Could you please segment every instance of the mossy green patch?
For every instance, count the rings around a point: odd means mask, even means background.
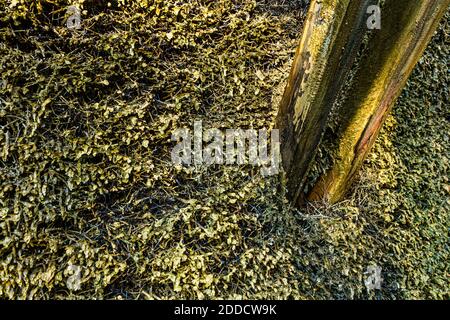
[[[272,103],[273,89],[287,79],[286,69],[293,54],[306,8],[298,1],[211,0],[175,1],[83,1],[81,29],[69,30],[65,25],[65,13],[70,1],[1,1],[0,6],[0,298],[112,298],[116,299],[185,298],[399,298],[448,297],[448,117],[448,95],[446,65],[448,23],[444,23],[410,81],[363,171],[363,178],[347,201],[330,208],[311,208],[303,214],[289,205],[278,177],[262,178],[252,166],[217,166],[196,169],[173,166],[170,160],[171,134],[176,128],[191,127],[194,120],[203,120],[204,126],[222,128],[270,128],[277,106]],[[368,293],[364,285],[366,267],[375,264],[382,268],[382,290]]]

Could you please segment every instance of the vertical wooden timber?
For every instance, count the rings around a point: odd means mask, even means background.
[[[331,108],[354,61],[366,30],[367,7],[378,2],[378,0],[312,0],[299,45],[297,49],[293,64],[280,106],[279,112],[276,120],[276,127],[280,129],[281,151],[289,195],[292,200],[297,202],[303,199],[303,188],[308,170],[322,136]]]
[[[338,142],[338,154],[332,167],[318,182],[307,199],[311,200],[326,199],[333,203],[340,200],[344,195],[353,178],[373,144],[382,125],[405,84],[414,67],[423,53],[437,27],[440,20],[450,4],[450,0],[430,0],[422,1],[400,0],[385,0],[382,10],[381,29],[376,31],[370,40],[368,50],[362,59],[347,100],[343,107],[344,115],[347,119]]]

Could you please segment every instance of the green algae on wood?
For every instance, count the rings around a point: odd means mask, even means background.
[[[333,203],[339,201],[343,196],[374,142],[382,125],[400,92],[436,29],[450,2],[440,0],[413,2],[405,0],[401,1],[386,0],[382,9],[382,28],[374,34],[373,38],[369,40],[368,49],[361,61],[354,81],[350,89],[349,95],[340,111],[346,116],[338,143],[338,154],[331,169],[322,177],[318,181],[309,195],[309,200],[326,199]]]
[[[343,81],[354,60],[365,33],[365,13],[368,6],[377,2],[372,0],[358,1],[343,0],[323,1],[318,0],[311,2],[309,11],[284,94],[281,102],[276,124],[281,131],[283,165],[287,176],[287,185],[291,199],[296,201],[302,198],[302,192],[307,172],[321,138],[331,108]]]

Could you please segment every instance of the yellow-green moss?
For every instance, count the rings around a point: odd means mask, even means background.
[[[448,95],[446,35],[449,27],[445,22],[394,111],[398,124],[385,129],[365,168],[370,183],[360,185],[345,203],[304,214],[289,206],[277,177],[261,181],[252,167],[214,167],[197,171],[170,165],[171,130],[184,126],[192,128],[193,119],[203,119],[205,126],[258,128],[270,126],[277,107],[270,104],[271,88],[287,76],[276,71],[293,56],[303,11],[296,0],[288,7],[272,7],[273,0],[264,2],[219,0],[186,2],[176,14],[174,1],[148,1],[148,7],[120,6],[113,0],[111,9],[95,3],[85,6],[87,28],[71,33],[64,28],[61,9],[70,2],[41,1],[42,13],[28,2],[30,10],[19,17],[0,1],[0,61],[2,81],[0,88],[0,191],[0,298],[112,298],[116,299],[175,298],[422,298],[427,297],[448,298],[448,196],[443,185],[448,183],[448,110],[443,102]],[[383,290],[367,293],[363,281],[369,264],[382,266]],[[75,265],[81,268],[80,291],[69,285]],[[260,81],[256,68],[267,76]]]

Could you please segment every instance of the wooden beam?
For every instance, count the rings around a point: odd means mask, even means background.
[[[326,199],[333,203],[340,200],[344,195],[359,168],[374,142],[380,129],[406,82],[414,67],[423,53],[432,36],[437,28],[439,22],[450,4],[450,0],[430,0],[422,1],[400,0],[385,0],[381,10],[381,29],[374,32],[373,37],[369,42],[369,48],[361,61],[354,81],[341,111],[344,121],[338,143],[338,154],[331,169],[320,179],[313,189],[308,198],[312,200]]]
[[[303,197],[303,189],[308,169],[321,139],[331,108],[354,61],[364,35],[367,31],[366,23],[367,17],[366,11],[367,7],[378,2],[377,0],[312,0],[303,31],[286,87],[284,92],[276,122],[276,127],[280,129],[281,151],[289,195],[293,201],[300,201]]]

